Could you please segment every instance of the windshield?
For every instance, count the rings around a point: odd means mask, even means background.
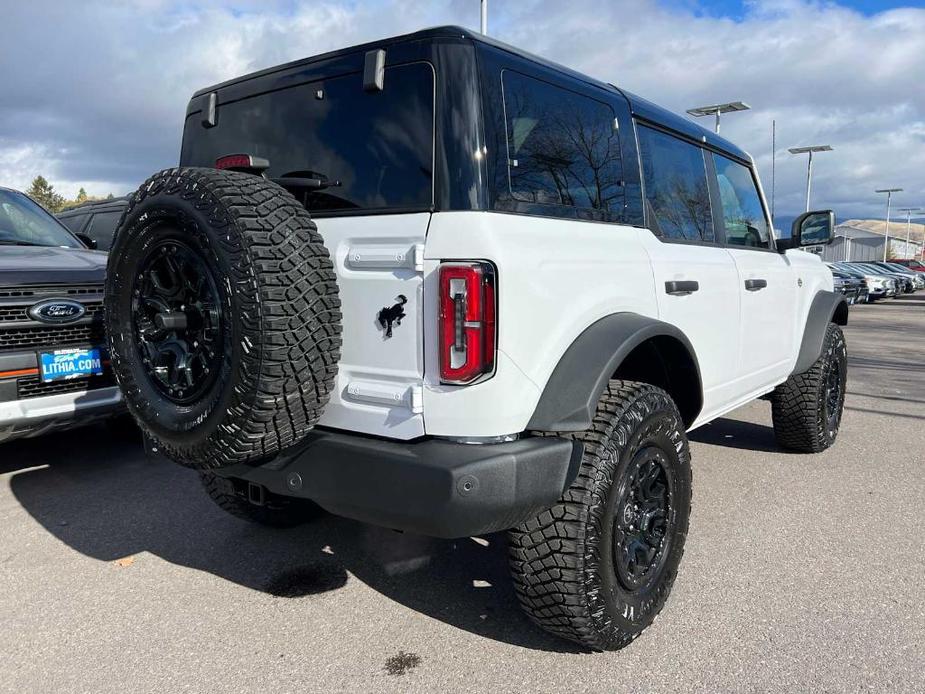
[[[27,196],[17,192],[0,190],[0,246],[10,245],[33,246],[51,246],[73,248],[84,248],[81,244],[51,215]]]
[[[216,127],[202,127],[201,116],[193,114],[186,124],[181,162],[185,166],[215,167],[218,158],[234,154],[246,154],[268,159],[267,177],[291,179],[284,184],[308,209],[316,212],[431,208],[433,197],[434,74],[428,63],[413,63],[386,68],[383,91],[364,91],[361,74],[342,75],[260,94],[218,106]],[[313,190],[298,185],[298,180],[311,178],[326,181],[324,188]]]

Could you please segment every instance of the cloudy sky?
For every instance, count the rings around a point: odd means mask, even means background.
[[[836,150],[817,157],[813,183],[813,207],[833,206],[841,217],[883,217],[885,204],[874,188],[903,187],[907,191],[894,199],[897,207],[925,205],[925,7],[922,2],[756,0],[491,0],[489,32],[498,38],[623,87],[677,111],[704,104],[743,99],[754,110],[725,117],[722,133],[754,154],[770,197],[771,119],[777,122],[776,211],[783,217],[803,208],[805,159],[788,155],[787,147],[829,142]],[[126,193],[153,171],[176,164],[185,104],[195,89],[247,72],[351,44],[439,24],[478,25],[478,0],[232,0],[4,1],[0,33],[0,184],[24,189],[39,172],[69,197],[82,185],[92,194]]]

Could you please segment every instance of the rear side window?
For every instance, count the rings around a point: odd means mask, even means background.
[[[291,190],[311,211],[374,210],[432,207],[433,194],[434,110],[434,72],[428,63],[414,63],[386,68],[383,91],[364,91],[360,72],[339,76],[257,95],[223,105],[219,99],[216,127],[202,128],[200,114],[192,114],[187,122],[181,163],[185,166],[214,167],[217,158],[242,152],[269,160],[268,177],[324,178],[341,183],[322,190]]]
[[[59,221],[73,233],[79,233],[86,219],[86,215],[80,214],[82,215],[74,215],[62,218],[59,218]]]
[[[120,210],[119,211],[103,212],[94,214],[86,233],[98,243],[100,249],[107,250],[111,247],[115,230],[121,214]]]
[[[725,228],[726,242],[732,245],[761,248],[770,248],[768,225],[754,179],[749,168],[724,156],[712,153],[716,171]]]
[[[623,204],[622,170],[619,139],[613,111],[607,104],[506,69],[502,75],[507,139],[510,194],[517,201],[575,208],[579,216],[595,219],[617,219],[622,214]]]
[[[662,132],[640,125],[637,131],[642,165],[648,224],[653,232],[666,239],[710,242],[714,240],[714,229],[703,149]]]

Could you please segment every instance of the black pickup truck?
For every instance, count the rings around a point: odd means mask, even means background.
[[[122,400],[108,364],[102,318],[106,254],[92,249],[92,243],[76,237],[32,199],[17,191],[0,187],[0,442],[44,433],[54,429],[86,424],[121,412]]]

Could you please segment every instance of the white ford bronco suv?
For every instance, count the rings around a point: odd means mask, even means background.
[[[459,27],[443,27],[333,52],[236,79],[195,93],[188,106],[179,167],[156,173],[135,192],[121,220],[108,266],[105,312],[113,367],[129,408],[157,452],[199,471],[211,498],[234,515],[277,526],[298,523],[323,510],[382,526],[452,539],[508,529],[511,571],[522,607],[541,627],[595,650],[621,648],[638,635],[663,607],[676,575],[688,527],[692,476],[686,432],[760,396],[770,399],[776,436],[783,447],[810,452],[826,449],[837,436],[845,391],[847,306],[819,258],[798,248],[829,242],[835,220],[829,211],[800,216],[788,241],[775,240],[752,158],[729,142],[640,98]]]

